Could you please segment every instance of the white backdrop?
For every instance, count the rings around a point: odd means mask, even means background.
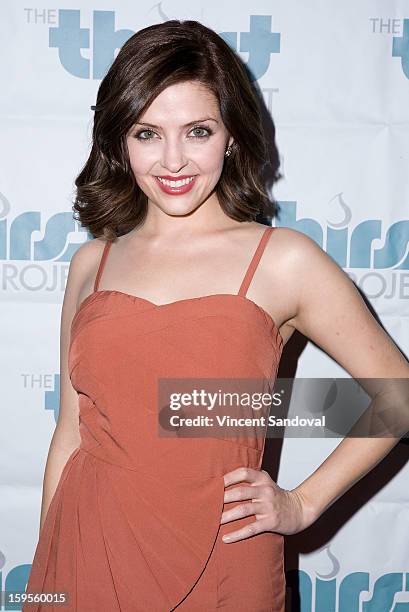
[[[38,537],[42,482],[47,453],[58,412],[59,388],[59,329],[61,305],[70,258],[81,243],[91,237],[72,220],[73,180],[87,157],[97,87],[118,48],[139,28],[173,18],[197,19],[223,35],[252,69],[275,124],[284,177],[273,189],[282,211],[275,223],[306,232],[334,257],[363,291],[388,332],[406,355],[409,351],[409,4],[404,0],[302,1],[202,2],[170,1],[157,4],[143,0],[57,2],[48,0],[46,9],[30,8],[21,0],[4,0],[1,9],[0,32],[2,94],[0,98],[1,147],[0,228],[1,345],[2,405],[0,495],[0,578],[2,589],[23,591]],[[400,443],[380,466],[324,515],[310,531],[287,539],[288,609],[323,612],[377,612],[409,610],[409,528],[408,445]],[[279,485],[293,488],[316,468],[340,441],[333,439],[286,439],[283,446],[278,475]],[[349,376],[338,364],[309,342],[290,373],[299,377]],[[283,353],[282,367],[295,359],[290,344]]]

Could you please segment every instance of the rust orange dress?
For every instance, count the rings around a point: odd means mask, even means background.
[[[224,543],[221,537],[255,520],[253,515],[220,525],[221,512],[245,502],[224,503],[224,474],[244,465],[261,470],[265,436],[250,444],[212,437],[175,439],[158,436],[157,383],[159,377],[207,378],[236,377],[275,380],[284,342],[272,317],[245,295],[273,227],[265,228],[237,294],[213,294],[160,305],[117,290],[97,290],[111,243],[106,243],[95,280],[94,292],[83,300],[72,321],[68,362],[70,378],[79,398],[81,444],[68,458],[48,510],[35,552],[26,592],[68,593],[67,605],[25,604],[22,611],[123,612],[212,611],[218,609],[252,612],[285,612],[284,537],[278,533],[264,532],[236,542]]]

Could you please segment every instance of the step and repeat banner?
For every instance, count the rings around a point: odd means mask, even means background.
[[[253,73],[275,125],[283,178],[273,188],[281,212],[272,224],[290,227],[309,235],[348,273],[402,352],[409,353],[409,4],[404,0],[310,1],[195,2],[178,1],[150,2],[143,0],[56,2],[32,6],[21,0],[5,0],[0,7],[1,82],[0,117],[2,141],[0,199],[1,373],[2,405],[0,493],[0,581],[2,590],[24,590],[38,537],[44,467],[59,408],[59,332],[61,305],[71,256],[91,236],[72,219],[73,182],[88,155],[97,87],[119,49],[135,30],[170,19],[195,19],[214,29],[234,48]],[[402,440],[382,463],[332,507],[307,532],[286,538],[286,568],[288,609],[306,612],[409,611],[409,446]],[[293,488],[319,466],[341,440],[287,438],[280,447],[277,480],[281,487]],[[348,377],[348,373],[318,347],[308,342],[301,347],[293,337],[285,348],[279,375],[301,377]],[[265,462],[269,466],[279,441],[267,440]]]

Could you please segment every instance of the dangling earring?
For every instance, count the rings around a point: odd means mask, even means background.
[[[230,146],[229,145],[225,153],[226,158],[227,157],[230,156],[230,155],[232,151],[232,147]]]

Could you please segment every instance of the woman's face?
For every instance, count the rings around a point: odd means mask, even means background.
[[[234,141],[229,136],[221,118],[217,99],[205,86],[197,82],[191,81],[176,84],[168,87],[157,97],[128,133],[127,142],[131,167],[138,185],[147,196],[149,201],[168,214],[188,214],[210,197],[220,177],[225,159],[225,149]],[[178,177],[194,177],[187,186],[176,182]],[[157,177],[167,177],[165,184]]]

